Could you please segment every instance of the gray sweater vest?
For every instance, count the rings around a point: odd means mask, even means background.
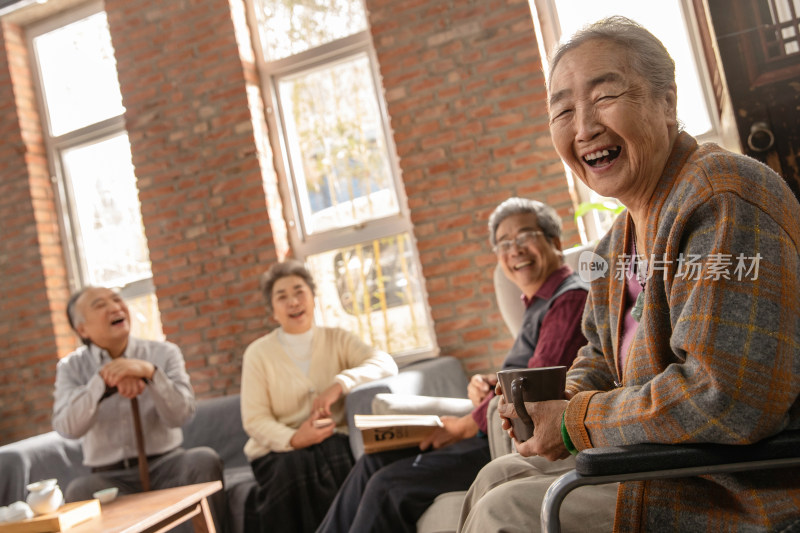
[[[573,273],[566,278],[556,290],[551,298],[546,300],[539,298],[535,298],[532,304],[526,309],[521,329],[503,364],[503,369],[526,368],[529,360],[533,356],[538,339],[540,327],[544,318],[554,301],[567,291],[580,289],[588,291],[588,284],[580,279],[577,273]]]

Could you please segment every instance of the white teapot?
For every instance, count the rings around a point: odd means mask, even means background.
[[[35,514],[39,515],[50,513],[58,509],[63,504],[63,495],[57,483],[57,479],[53,478],[32,483],[26,486],[29,493],[26,501]]]

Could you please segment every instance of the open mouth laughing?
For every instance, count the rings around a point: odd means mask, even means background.
[[[614,146],[616,147],[606,148],[592,152],[583,156],[583,159],[589,166],[594,167],[608,164],[619,156],[621,151],[621,146]]]
[[[532,265],[533,261],[529,260],[512,265],[514,270],[519,270],[528,266]]]

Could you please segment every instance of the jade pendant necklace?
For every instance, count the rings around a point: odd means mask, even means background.
[[[647,271],[648,267],[646,259],[639,262],[635,233],[634,231],[633,240],[633,248],[634,262],[632,265],[634,275],[642,290],[638,295],[631,311],[631,316],[636,322],[640,322],[643,313],[645,292],[647,279]]]

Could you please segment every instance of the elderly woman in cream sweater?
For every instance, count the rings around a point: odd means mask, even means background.
[[[315,284],[308,270],[298,261],[291,260],[274,265],[261,279],[268,311],[281,326],[250,344],[244,354],[241,390],[241,406],[244,429],[250,437],[244,448],[258,483],[258,490],[247,500],[245,531],[303,532],[315,530],[353,464],[347,433],[343,397],[357,385],[396,374],[398,369],[390,355],[366,345],[353,334],[341,329],[313,326]]]

